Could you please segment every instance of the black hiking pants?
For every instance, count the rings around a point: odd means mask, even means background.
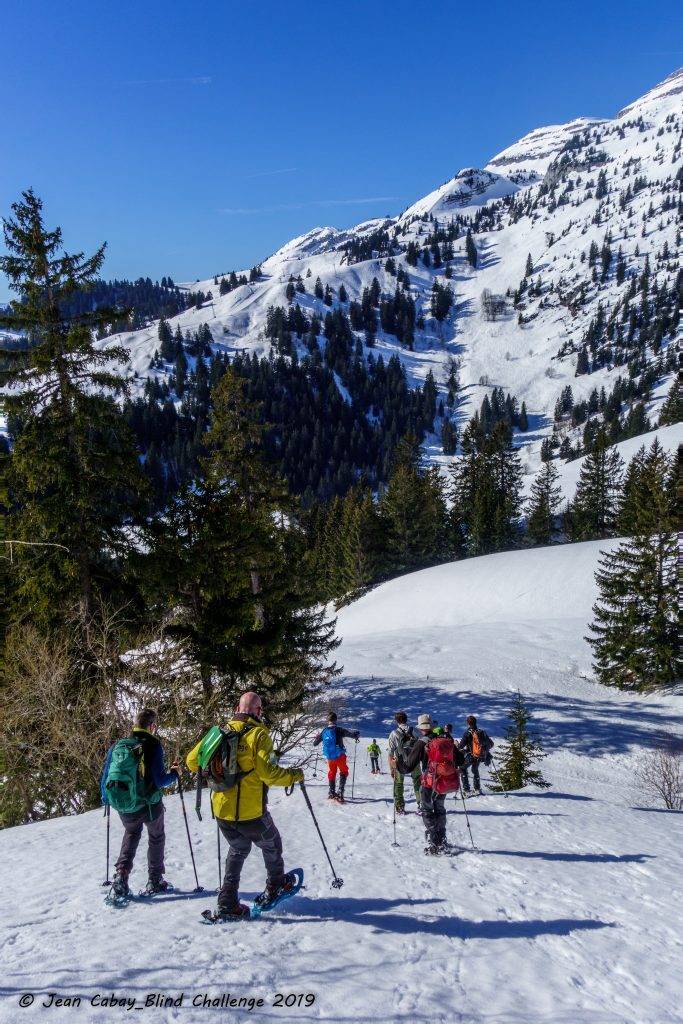
[[[148,871],[150,880],[157,881],[162,878],[164,871],[165,830],[164,823],[164,806],[161,800],[150,808],[146,806],[140,810],[129,814],[118,813],[124,828],[124,834],[118,858],[115,865],[116,870],[128,875],[131,871],[144,826],[148,834]]]
[[[253,844],[261,850],[265,864],[268,882],[277,885],[283,880],[284,874],[283,848],[280,834],[270,814],[266,812],[262,817],[242,822],[229,822],[219,818],[218,825],[229,846],[222,885],[218,898],[218,907],[222,910],[232,910],[238,900],[239,883],[243,864],[250,852]]]
[[[420,806],[427,840],[430,844],[439,845],[446,841],[446,824],[445,795],[436,794],[433,789],[422,786],[420,797]]]
[[[468,767],[471,767],[474,788],[478,790],[481,788],[479,771],[479,765],[485,759],[475,757],[470,754],[466,754],[464,766],[461,769],[462,782],[464,791],[469,793],[470,789],[470,784],[468,774]]]

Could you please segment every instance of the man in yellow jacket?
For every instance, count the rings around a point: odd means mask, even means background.
[[[238,892],[242,867],[254,844],[261,849],[267,873],[267,887],[256,902],[267,902],[280,893],[292,888],[296,880],[292,873],[285,874],[280,834],[267,808],[267,792],[270,785],[287,787],[304,780],[303,770],[281,768],[272,762],[273,745],[269,732],[260,720],[262,701],[256,692],[246,692],[240,699],[236,713],[229,723],[229,727],[244,734],[240,739],[237,754],[239,770],[246,773],[235,787],[225,792],[212,792],[211,797],[213,811],[221,832],[229,846],[222,885],[218,898],[218,916],[224,919],[249,917],[249,908],[239,902]],[[198,770],[199,743],[186,757],[187,767],[194,773]]]

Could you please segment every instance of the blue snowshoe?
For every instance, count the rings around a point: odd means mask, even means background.
[[[304,876],[303,869],[297,868],[287,873],[281,883],[274,887],[267,885],[265,890],[255,900],[251,910],[251,917],[259,917],[262,913],[270,911],[286,900],[297,894],[302,889]]]

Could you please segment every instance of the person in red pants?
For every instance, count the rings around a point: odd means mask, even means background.
[[[314,747],[322,743],[323,755],[328,760],[328,775],[329,789],[328,798],[344,803],[344,790],[349,772],[343,738],[351,738],[358,742],[360,734],[358,730],[347,730],[337,724],[337,715],[332,710],[328,716],[327,726],[314,738]],[[339,773],[339,792],[336,791],[336,781],[337,773]]]

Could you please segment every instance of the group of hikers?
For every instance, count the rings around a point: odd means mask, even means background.
[[[214,726],[186,756],[186,767],[197,776],[197,813],[204,783],[211,789],[211,810],[228,850],[218,895],[217,919],[226,921],[250,917],[250,908],[239,901],[239,885],[242,867],[254,844],[262,851],[267,877],[265,890],[255,899],[255,907],[267,907],[293,890],[298,882],[294,872],[285,872],[281,836],[267,808],[268,789],[273,786],[289,788],[304,781],[303,769],[280,767],[268,728],[262,720],[262,699],[256,692],[243,693],[231,719],[223,729]],[[463,796],[481,794],[479,766],[490,761],[493,742],[472,716],[467,716],[467,727],[459,743],[454,739],[451,724],[441,727],[428,713],[419,716],[415,730],[402,710],[395,714],[395,727],[387,740],[395,814],[405,814],[404,780],[410,776],[428,842],[424,853],[436,855],[452,849],[446,838],[446,795],[462,787]],[[165,843],[163,790],[180,782],[178,761],[167,770],[162,746],[157,734],[158,720],[156,711],[146,708],[139,713],[131,735],[114,743],[107,753],[101,783],[102,801],[119,812],[124,832],[112,886],[114,897],[124,899],[130,896],[129,877],[144,826],[148,833],[148,883],[144,893],[152,895],[172,888],[164,877],[164,851]],[[344,739],[359,742],[360,732],[340,727],[335,711],[330,712],[325,726],[312,742],[321,748],[328,765],[329,799],[343,803],[349,770]],[[380,747],[374,739],[368,748],[373,775],[379,773]],[[471,767],[474,787],[471,791],[468,772]]]

